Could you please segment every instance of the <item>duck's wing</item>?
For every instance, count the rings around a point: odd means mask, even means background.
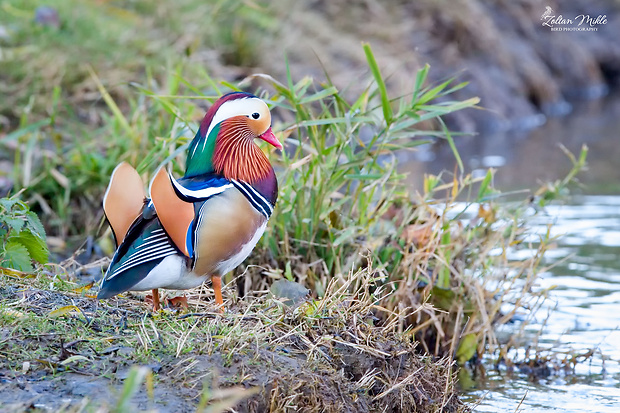
[[[132,224],[140,214],[143,208],[146,195],[142,181],[140,176],[136,170],[126,162],[122,162],[114,169],[107,189],[103,201],[103,209],[113,231],[117,247],[121,244]]]
[[[219,175],[210,175],[177,181],[162,168],[158,172],[153,179],[150,188],[151,197],[158,217],[163,227],[179,250],[187,257],[194,258],[193,242],[195,230],[199,216],[199,212],[203,204],[210,199],[222,194],[234,186],[231,182]]]
[[[157,216],[152,202],[148,202],[144,207],[142,212],[129,229],[124,239],[113,256],[112,261],[102,281],[100,290],[97,297],[101,300],[129,290],[147,276],[152,269],[168,256],[181,254],[167,234]]]

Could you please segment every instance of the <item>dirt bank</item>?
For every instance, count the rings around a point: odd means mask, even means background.
[[[480,106],[486,109],[461,111],[451,118],[452,126],[461,131],[500,130],[535,127],[545,119],[539,115],[565,115],[571,110],[566,101],[575,98],[592,98],[600,96],[620,79],[620,24],[619,3],[608,0],[593,1],[581,0],[570,2],[526,0],[516,2],[512,0],[488,1],[477,0],[396,2],[357,1],[351,2],[316,0],[292,5],[288,14],[282,17],[283,26],[270,47],[266,48],[260,63],[265,71],[284,77],[284,68],[281,63],[282,49],[287,50],[294,76],[301,77],[310,74],[320,78],[324,67],[337,86],[357,89],[367,86],[361,81],[367,69],[360,41],[370,42],[385,73],[389,75],[388,85],[394,96],[412,91],[416,71],[428,62],[431,66],[431,77],[435,82],[456,75],[461,80],[470,82],[470,86],[456,96],[463,99],[476,95],[481,98]],[[581,14],[595,16],[606,15],[606,23],[597,26],[597,31],[552,31],[542,24],[541,17],[549,5],[555,14],[573,18]]]
[[[189,294],[190,314],[180,314],[169,311],[151,316],[145,303],[128,296],[100,303],[70,282],[43,277],[22,279],[7,274],[0,276],[1,319],[0,336],[0,411],[58,411],[64,408],[74,412],[82,406],[101,407],[105,411],[117,409],[122,405],[158,412],[193,412],[203,403],[211,402],[212,411],[224,411],[222,406],[234,407],[237,412],[366,412],[381,411],[392,412],[467,411],[455,392],[454,371],[447,360],[438,360],[417,354],[414,342],[388,328],[375,326],[370,303],[362,303],[349,294],[336,301],[309,302],[294,310],[264,296],[230,306],[225,315],[214,311],[200,289]],[[137,366],[146,367],[147,377],[143,386],[131,376]]]

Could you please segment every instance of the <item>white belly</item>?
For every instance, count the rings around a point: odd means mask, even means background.
[[[177,289],[188,289],[196,287],[200,285],[207,279],[206,275],[200,277],[188,272],[185,259],[178,255],[172,255],[166,257],[154,268],[150,271],[144,279],[131,288],[131,290],[138,291],[145,291],[158,288]]]

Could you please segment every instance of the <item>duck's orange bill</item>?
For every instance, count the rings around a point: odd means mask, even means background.
[[[273,132],[271,128],[270,128],[265,132],[259,136],[259,138],[267,142],[277,148],[281,150],[284,149],[282,145],[276,137]]]

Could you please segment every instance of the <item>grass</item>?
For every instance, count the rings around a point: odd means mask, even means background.
[[[3,338],[0,342],[1,368],[10,388],[18,376],[29,382],[42,378],[79,375],[99,388],[88,405],[108,411],[123,411],[130,405],[162,407],[167,400],[173,408],[207,408],[219,412],[243,399],[241,411],[285,411],[295,406],[298,411],[374,411],[390,406],[401,411],[465,411],[465,407],[455,396],[454,378],[449,359],[436,360],[415,355],[416,344],[399,336],[395,325],[375,325],[373,313],[383,292],[374,288],[373,270],[369,269],[348,274],[344,284],[331,283],[323,299],[306,301],[296,308],[287,307],[276,298],[259,297],[243,301],[229,300],[227,314],[211,311],[211,305],[203,298],[211,292],[197,289],[189,296],[190,312],[182,316],[169,311],[151,317],[142,309],[144,304],[131,297],[124,297],[105,302],[96,302],[87,290],[56,276],[23,277],[21,273],[2,271],[1,281]],[[51,401],[44,396],[38,396],[56,409],[61,398]],[[83,399],[73,397],[71,408],[81,404]]]
[[[490,354],[499,362],[518,341],[519,328],[511,339],[501,342],[494,333],[518,312],[527,311],[521,330],[547,294],[535,284],[552,239],[544,238],[535,246],[522,244],[529,216],[563,193],[585,164],[586,149],[576,158],[568,154],[574,168],[569,175],[521,201],[509,203],[493,186],[494,170],[479,179],[466,174],[453,142],[459,135],[449,131],[441,117],[478,104],[477,98],[454,100],[454,93],[465,94],[465,84],[452,79],[430,83],[428,65],[417,71],[412,92],[393,95],[369,45],[362,46],[369,70],[357,95],[345,94],[328,79],[321,84],[308,77],[277,79],[258,73],[239,81],[210,74],[195,60],[206,47],[202,42],[217,40],[221,58],[228,64],[252,65],[256,29],[267,35],[273,27],[268,9],[250,2],[199,3],[185,0],[174,6],[138,1],[119,7],[108,4],[98,7],[68,0],[58,6],[59,15],[80,17],[57,28],[23,24],[37,4],[5,2],[0,24],[14,23],[7,74],[0,82],[10,93],[2,112],[10,126],[1,144],[14,155],[12,179],[22,198],[45,219],[49,243],[91,237],[97,250],[111,256],[110,232],[102,229],[101,197],[114,166],[127,160],[148,180],[158,166],[171,162],[178,177],[183,168],[184,154],[207,105],[228,90],[245,89],[260,95],[272,108],[275,130],[287,148],[282,154],[269,154],[280,181],[279,201],[267,231],[246,265],[229,277],[249,295],[239,302],[229,287],[230,312],[224,316],[210,312],[203,288],[191,292],[192,314],[147,317],[132,296],[98,304],[62,266],[40,269],[33,275],[3,270],[1,288],[3,325],[3,369],[16,375],[20,369],[39,374],[88,374],[109,376],[119,402],[104,408],[122,411],[143,382],[149,397],[141,399],[142,406],[174,393],[207,410],[246,397],[265,411],[283,411],[299,404],[318,411],[330,402],[341,410],[356,400],[371,409],[389,405],[404,411],[464,409],[454,395],[454,359],[462,366]],[[436,139],[445,140],[455,153],[455,172],[425,177],[423,188],[412,194],[397,166],[397,154]],[[314,299],[293,310],[254,291],[265,291],[275,279],[296,280],[312,290]],[[509,251],[526,248],[532,256],[520,262],[507,259]],[[157,363],[161,368],[136,369],[114,379],[127,365]],[[77,37],[83,39],[79,55],[72,49]],[[255,395],[235,388],[239,386],[259,389]],[[169,385],[169,381],[190,393],[182,395]],[[293,377],[301,377],[305,387],[296,387]],[[225,372],[219,384],[213,369]],[[210,22],[196,21],[201,14],[210,16]],[[119,355],[123,348],[131,349],[130,355]],[[338,399],[324,395],[337,390]]]
[[[194,80],[202,76],[204,63],[211,64],[222,58],[224,65],[251,66],[256,63],[257,39],[267,40],[275,25],[272,10],[259,2],[229,1],[202,2],[195,0],[184,0],[173,3],[154,3],[143,0],[127,2],[104,2],[71,0],[55,1],[53,7],[58,15],[58,25],[37,23],[34,18],[39,1],[8,1],[1,3],[0,23],[9,34],[1,40],[3,72],[0,82],[5,98],[0,105],[0,113],[18,121],[25,114],[36,118],[60,111],[98,124],[100,120],[91,108],[98,98],[95,83],[89,73],[89,67],[105,75],[105,82],[116,98],[125,98],[130,90],[123,86],[132,81],[139,81],[149,74],[159,81],[164,79],[168,70],[183,62],[192,61],[191,75]],[[213,57],[204,50],[213,50]]]

